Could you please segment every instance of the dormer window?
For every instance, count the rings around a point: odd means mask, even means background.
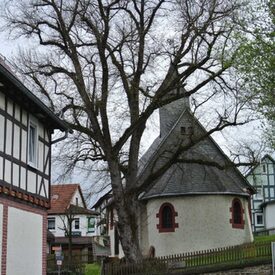
[[[29,120],[28,133],[28,164],[36,168],[38,163],[38,124],[36,120],[32,118]]]
[[[78,198],[76,198],[76,206],[78,206]]]
[[[180,131],[181,135],[192,135],[193,133],[193,127],[191,126],[187,126],[189,127],[180,127]]]

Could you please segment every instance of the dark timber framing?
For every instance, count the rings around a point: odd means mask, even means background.
[[[12,197],[12,199],[26,203],[30,203],[39,207],[44,207],[48,208],[50,205],[50,187],[51,145],[51,135],[54,129],[59,129],[62,131],[68,131],[67,125],[57,117],[37,98],[5,67],[0,62],[0,140],[0,197]],[[35,167],[28,163],[28,136],[30,117],[34,117],[37,122],[37,132],[38,136],[37,143],[37,163]]]
[[[257,194],[254,195],[251,200],[252,220],[252,228],[254,232],[260,230],[265,229],[265,222],[262,204],[271,201],[275,200],[275,162],[273,158],[269,155],[265,155],[262,159],[260,164],[253,168],[246,176],[248,180],[255,188],[257,190]],[[258,215],[262,216],[263,223],[258,225],[257,221],[257,217]]]

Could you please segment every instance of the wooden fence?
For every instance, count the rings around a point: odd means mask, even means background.
[[[164,274],[182,271],[192,268],[225,264],[237,263],[241,264],[250,261],[257,260],[257,262],[264,260],[271,259],[271,247],[270,242],[265,242],[263,243],[251,244],[206,250],[162,257],[152,258],[151,259],[147,258],[136,264],[128,264],[121,262],[116,262],[104,263],[102,267],[102,275],[128,275],[148,274],[152,275],[157,274]]]
[[[61,274],[63,275],[72,274],[84,274],[85,266],[88,262],[89,263],[93,262],[93,254],[91,253],[82,253],[78,252],[80,253],[73,253],[71,263],[68,262],[69,258],[67,253],[63,253],[64,258],[62,262],[61,270]],[[52,254],[47,256],[47,274],[57,274],[57,272],[58,268],[56,259],[54,254]]]
[[[275,235],[275,228],[268,228],[270,229],[265,229],[257,231],[256,231],[253,233],[255,237],[256,236],[264,236]]]

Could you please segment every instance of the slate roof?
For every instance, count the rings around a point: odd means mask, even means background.
[[[202,194],[232,194],[244,196],[248,196],[247,189],[253,192],[253,187],[249,184],[236,167],[232,166],[227,169],[222,169],[204,164],[190,163],[178,163],[172,165],[165,173],[156,180],[150,184],[148,188],[144,190],[140,196],[140,199],[147,199],[159,197]],[[178,131],[185,118],[188,117],[189,121],[192,116],[193,122],[197,130],[202,132],[206,131],[191,113],[189,109],[185,109],[181,114],[176,122],[166,136],[156,138],[152,145],[140,160],[139,179],[143,180],[145,176],[151,173],[153,162],[157,166],[161,159],[161,155],[168,146],[171,151],[173,148],[172,143],[169,143],[170,140],[177,140]],[[182,155],[186,159],[191,160],[214,161],[221,165],[231,163],[229,159],[211,137],[208,137],[197,144]]]
[[[71,201],[76,191],[79,190],[80,193],[82,197],[85,207],[86,208],[85,202],[79,184],[60,184],[56,185],[51,185],[51,207],[48,211],[48,214],[60,214],[65,213],[68,208],[70,207]]]

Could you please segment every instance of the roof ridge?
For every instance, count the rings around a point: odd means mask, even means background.
[[[161,148],[163,144],[167,139],[171,133],[175,128],[177,126],[183,115],[186,111],[188,108],[186,107],[182,112],[179,117],[176,121],[173,126],[169,131],[162,139],[160,143],[157,147],[154,152],[149,158],[146,162],[144,166],[143,167],[142,172],[141,170],[138,176],[138,181],[139,179],[148,166],[150,162],[149,160],[153,158],[156,154],[158,152],[159,148]],[[145,153],[144,152],[143,156],[149,151],[151,146],[152,146],[154,142],[157,138],[152,142],[152,143]]]

